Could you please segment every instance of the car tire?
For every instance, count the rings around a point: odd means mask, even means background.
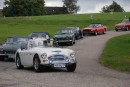
[[[73,41],[72,41],[68,43],[70,44],[71,47],[74,43]]]
[[[115,29],[115,31],[118,31],[118,29]]]
[[[79,39],[77,35],[75,38],[77,41]]]
[[[127,26],[125,30],[128,31],[129,29]]]
[[[16,57],[16,65],[17,69],[23,69],[23,65],[21,64],[21,60],[19,54],[17,54]]]
[[[75,41],[72,43],[75,44]]]
[[[98,34],[97,30],[96,32],[95,30],[94,35],[97,36]]]
[[[68,72],[74,72],[76,68],[77,64],[78,63],[76,63],[66,66]]]
[[[86,36],[86,33],[83,33],[83,36]]]
[[[106,33],[106,29],[104,29],[103,32],[104,35]]]
[[[33,67],[35,72],[40,72],[41,68],[40,61],[38,56],[35,56],[34,59],[33,63]]]

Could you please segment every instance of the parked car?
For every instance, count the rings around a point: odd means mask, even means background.
[[[104,26],[100,23],[93,23],[88,26],[89,27],[83,28],[83,34],[84,36],[88,34],[94,34],[95,36],[99,34],[105,34],[108,29],[107,26]]]
[[[74,32],[75,36],[76,41],[77,40],[81,38],[83,38],[83,34],[82,30],[78,27],[66,27],[66,29],[70,29]]]
[[[8,37],[7,40],[2,46],[0,52],[1,50],[0,54],[1,52],[0,57],[2,58],[6,57],[7,58],[15,58],[15,53],[20,47],[21,49],[21,45],[23,45],[27,44],[28,38],[29,37],[23,36],[15,36],[11,37]]]
[[[115,25],[115,31],[121,30],[125,30],[126,31],[130,30],[130,20],[129,19],[125,19],[120,23]]]
[[[30,39],[42,38],[43,39],[48,41],[49,43],[50,41],[50,34],[47,32],[34,32],[28,35]]]
[[[42,66],[49,66],[55,68],[68,68],[66,69],[70,72],[74,72],[75,71],[77,62],[76,61],[75,52],[73,50],[65,48],[60,48],[50,47],[50,45],[48,45],[47,41],[42,42],[44,41],[40,39],[30,39],[28,42],[27,48],[25,48],[25,46],[22,48],[17,50],[15,57],[16,66],[18,69],[22,69],[25,66],[33,66],[34,70],[34,71],[39,72],[41,70]]]
[[[53,38],[55,42],[59,43],[57,44],[62,43],[69,43],[71,45],[75,44],[75,34],[73,30],[72,29],[68,29],[64,28],[66,29],[62,29],[57,32],[54,36]]]

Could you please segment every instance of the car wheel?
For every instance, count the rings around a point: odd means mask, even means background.
[[[128,29],[130,28],[126,27],[126,31],[130,30]]]
[[[75,44],[75,41],[72,43]]]
[[[16,65],[17,69],[23,69],[23,65],[21,63],[20,57],[18,53],[16,56]]]
[[[69,65],[66,67],[68,72],[74,72],[76,68],[77,64],[78,63],[73,63],[75,64]]]
[[[97,30],[96,32],[95,30],[94,35],[97,36],[98,34]]]
[[[75,39],[78,40],[79,39],[77,35]]]
[[[34,59],[33,63],[33,67],[35,72],[40,72],[40,68],[41,68],[39,57],[38,59],[37,55]]]
[[[71,47],[74,43],[72,40],[70,43],[70,45]]]
[[[103,31],[103,34],[107,33],[106,32],[105,28]]]
[[[115,29],[115,31],[118,31],[118,29]]]
[[[83,36],[86,36],[86,33],[83,33]]]

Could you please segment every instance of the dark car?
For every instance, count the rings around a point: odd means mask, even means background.
[[[57,44],[62,43],[69,43],[71,45],[75,44],[75,35],[73,30],[72,29],[68,29],[64,28],[66,29],[62,29],[57,32],[54,36],[53,38],[55,42],[59,43]]]
[[[1,51],[0,54],[1,52],[0,57],[4,58],[2,57],[13,58],[14,58],[15,52],[20,48],[21,48],[22,45],[26,45],[28,40],[28,37],[24,36],[15,36],[11,37],[8,37],[7,40],[2,46],[0,50]]]
[[[50,34],[47,32],[34,32],[30,34],[29,33],[29,37],[30,39],[37,38],[41,38],[46,39],[49,43],[50,41]]]
[[[75,35],[75,39],[77,40],[81,38],[83,38],[83,34],[82,29],[81,31],[79,27],[68,27],[65,29],[69,29],[73,30],[73,31]]]
[[[126,31],[130,30],[130,19],[125,19],[120,23],[115,25],[115,31],[121,30],[125,30]]]

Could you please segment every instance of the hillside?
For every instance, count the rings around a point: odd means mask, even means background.
[[[95,22],[100,22],[109,27],[109,31],[110,30],[114,29],[114,25],[119,22],[126,17],[128,18],[130,16],[130,12],[127,12],[123,13],[113,13],[113,15],[112,15],[109,13],[105,13],[89,14],[81,14],[65,15],[57,15],[45,16],[41,16],[25,17],[9,17],[11,18],[0,17],[0,42],[1,42],[5,41],[8,36],[21,35],[27,35],[31,33],[31,32],[38,31],[46,31],[50,33],[53,36],[54,33],[59,29],[66,27],[75,26],[79,26],[81,28],[88,26],[90,23]],[[92,20],[91,18],[92,16]]]

